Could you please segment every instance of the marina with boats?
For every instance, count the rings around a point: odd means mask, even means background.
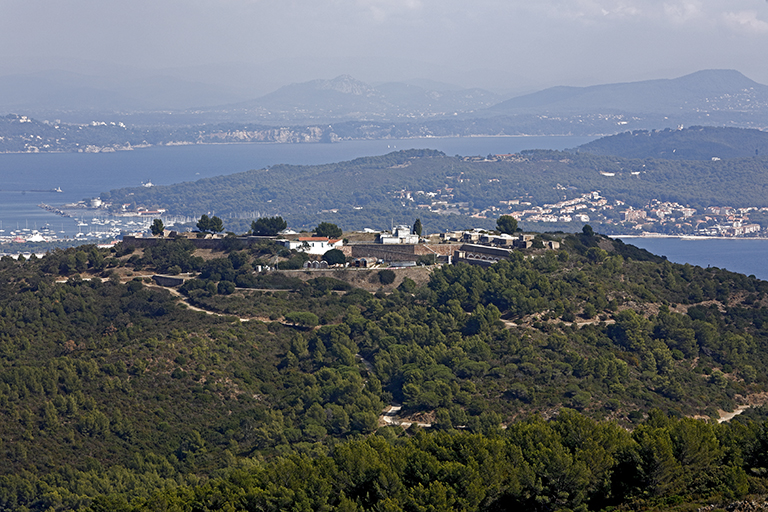
[[[14,229],[6,223],[4,228],[0,219],[0,244],[17,243],[82,241],[92,241],[96,243],[105,243],[121,239],[123,235],[138,235],[147,232],[153,220],[162,216],[166,211],[131,210],[126,207],[116,213],[108,209],[109,204],[102,202],[99,197],[61,205],[53,205],[43,202],[37,205],[42,211],[61,217],[60,223],[44,215],[44,220],[39,218],[31,222],[25,219],[23,223],[17,221]],[[162,218],[168,226],[180,222],[187,222],[187,218]]]
[[[61,223],[58,227],[55,223],[44,223],[40,225],[35,221],[31,227],[27,221],[23,227],[17,223],[16,227],[11,229],[7,225],[4,229],[0,224],[0,243],[51,242],[76,240],[97,242],[121,239],[123,235],[129,234],[134,235],[145,232],[151,223],[151,219],[141,218],[122,218],[94,217],[89,219],[85,218],[73,219],[68,222],[70,229],[65,229],[65,223]],[[72,224],[73,220],[78,232],[73,232]],[[65,217],[72,217],[70,214]]]
[[[51,204],[44,201],[36,203],[40,213],[33,213],[28,209],[15,211],[11,219],[5,218],[5,228],[0,218],[0,246],[0,252],[13,252],[12,244],[33,243],[51,243],[57,245],[69,242],[81,243],[90,242],[101,244],[113,242],[121,239],[125,235],[141,235],[147,232],[154,219],[161,218],[166,226],[171,226],[191,222],[195,219],[185,217],[167,216],[164,209],[151,210],[126,204],[113,208],[109,202],[102,201],[100,197],[91,198],[60,204]],[[6,198],[25,196],[32,193],[65,194],[60,186],[51,189],[37,190],[6,191]],[[153,186],[151,181],[141,183],[145,187]],[[61,221],[56,221],[54,216],[58,216]]]

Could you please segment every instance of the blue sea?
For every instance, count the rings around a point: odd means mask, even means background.
[[[277,164],[292,164],[303,165],[333,163],[365,156],[381,155],[404,149],[423,148],[440,150],[450,155],[479,155],[513,153],[526,149],[563,149],[575,147],[594,139],[585,137],[468,137],[464,138],[435,138],[374,141],[352,141],[330,144],[282,144],[262,143],[155,147],[107,153],[0,154],[0,235],[6,235],[12,230],[49,228],[63,236],[73,236],[84,229],[76,224],[81,221],[89,222],[91,218],[64,218],[37,207],[41,203],[56,205],[97,197],[103,192],[122,187],[135,187],[149,181],[156,185],[164,185],[241,172]],[[52,191],[61,188],[61,194]]]
[[[676,263],[688,263],[706,268],[711,266],[722,268],[747,275],[752,275],[763,280],[768,280],[768,239],[756,239],[752,238],[738,239],[671,238],[641,237],[619,237],[626,243],[645,249],[655,254],[665,256],[670,261]]]

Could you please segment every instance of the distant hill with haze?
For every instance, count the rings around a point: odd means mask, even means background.
[[[741,112],[768,113],[768,86],[757,83],[735,70],[704,70],[673,79],[663,79],[624,83],[608,84],[585,87],[554,87],[527,95],[516,97],[493,106],[488,110],[501,114],[540,112],[573,112],[617,111],[643,113],[674,114],[681,110],[688,111],[698,110],[717,111],[729,110]]]
[[[56,126],[72,125],[68,130],[84,131],[76,125],[98,126],[123,124],[126,129],[113,140],[98,130],[89,130],[90,140],[79,134],[76,143],[43,125],[0,126],[1,151],[68,151],[80,145],[117,149],[138,145],[221,142],[336,142],[344,140],[479,136],[604,136],[626,131],[672,129],[682,126],[719,126],[768,130],[768,88],[733,70],[704,70],[680,78],[582,87],[556,87],[504,101],[497,94],[481,89],[465,89],[426,80],[369,84],[347,75],[287,85],[265,95],[250,99],[240,93],[211,94],[210,84],[181,82],[177,78],[160,75],[125,81],[96,79],[85,75],[57,74],[0,77],[0,119],[9,113],[30,119],[52,121]],[[691,158],[702,158],[704,153],[726,153],[719,148],[702,148],[703,153],[693,152]],[[217,103],[201,103],[214,97],[223,99]],[[675,154],[664,158],[680,158]]]
[[[611,155],[626,158],[659,158],[675,160],[702,160],[751,157],[768,155],[768,132],[750,129],[696,126],[679,130],[638,130],[601,138],[578,147],[577,151],[591,153],[597,155]]]
[[[259,98],[227,107],[233,110],[250,111],[263,115],[268,111],[272,117],[301,118],[366,118],[375,119],[420,116],[431,117],[486,108],[498,102],[501,97],[482,89],[435,90],[413,84],[398,82],[391,82],[373,86],[347,75],[342,75],[330,80],[322,79],[288,85]]]

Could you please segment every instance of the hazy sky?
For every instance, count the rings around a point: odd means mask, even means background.
[[[0,74],[58,68],[80,72],[97,69],[150,69],[208,81],[243,80],[253,89],[267,91],[284,81],[303,81],[346,73],[370,82],[426,78],[473,86],[515,91],[554,85],[584,85],[655,78],[671,78],[702,69],[733,68],[759,82],[768,84],[768,2],[762,0],[329,0],[0,0]],[[215,64],[223,64],[215,74],[210,69]]]

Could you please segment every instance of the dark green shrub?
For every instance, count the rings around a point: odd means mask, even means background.
[[[342,264],[346,263],[346,258],[343,252],[337,249],[333,249],[328,251],[323,255],[322,259],[328,263],[329,265]]]
[[[394,271],[390,269],[385,269],[378,272],[379,282],[384,285],[392,284],[394,282],[396,275]]]
[[[229,281],[220,281],[217,286],[217,293],[223,295],[228,295],[234,292],[236,287],[234,282]]]

